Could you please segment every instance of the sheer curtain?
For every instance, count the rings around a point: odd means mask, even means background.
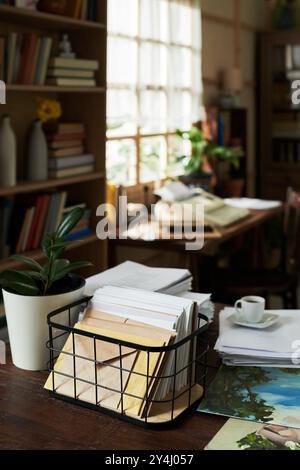
[[[152,179],[157,176],[158,171],[162,177],[166,172],[169,158],[172,152],[171,135],[177,127],[186,129],[203,117],[203,109],[202,100],[203,92],[201,66],[201,21],[200,0],[108,0],[108,140],[108,178],[118,182],[124,182],[129,179],[129,184]],[[135,158],[127,160],[127,168],[120,171],[120,150],[117,152],[117,141],[121,150],[125,143],[129,145],[130,141],[135,151]]]

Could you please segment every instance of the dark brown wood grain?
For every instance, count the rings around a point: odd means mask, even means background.
[[[11,450],[129,450],[202,450],[227,420],[221,417],[199,413],[193,411],[169,430],[151,430],[126,423],[119,419],[51,398],[43,388],[48,373],[42,372],[27,372],[13,367],[10,356],[6,365],[0,366],[0,449]],[[220,361],[212,351],[209,356],[209,375],[211,379],[216,372]],[[207,342],[213,346],[217,335],[218,325],[216,321],[210,328],[206,335]],[[221,307],[218,305],[216,319]]]

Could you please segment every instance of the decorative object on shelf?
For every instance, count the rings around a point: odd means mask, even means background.
[[[0,129],[0,186],[7,187],[15,186],[16,184],[17,149],[16,138],[13,130],[11,124],[10,116],[4,115],[1,122]]]
[[[289,29],[295,27],[297,24],[297,18],[298,0],[277,0],[275,3],[273,0],[272,21],[273,27],[276,29]]]
[[[176,133],[179,137],[190,142],[191,146],[191,155],[176,156],[177,161],[183,161],[186,174],[184,178],[184,182],[192,182],[198,179],[200,180],[214,177],[214,171],[213,166],[217,160],[228,162],[234,166],[239,166],[239,160],[243,153],[242,148],[232,148],[218,145],[205,139],[202,131],[196,127],[193,127],[190,131],[186,132],[178,129]]]
[[[243,84],[242,73],[240,68],[233,68],[224,71],[222,79],[223,85],[223,90],[218,100],[220,108],[236,108],[240,106],[240,93],[242,89]]]
[[[56,121],[60,118],[62,114],[62,110],[61,103],[57,100],[53,100],[40,97],[38,97],[36,101],[37,103],[37,110],[36,108],[38,118],[44,123],[54,122],[56,125]]]
[[[47,234],[42,244],[43,251],[47,259],[45,264],[41,265],[33,259],[18,255],[11,257],[22,265],[28,266],[29,271],[17,270],[6,270],[0,274],[0,283],[3,289],[3,296],[8,328],[13,361],[14,365],[24,370],[43,370],[47,369],[48,354],[46,346],[48,336],[47,313],[68,303],[75,302],[81,298],[83,294],[85,283],[84,279],[71,273],[75,270],[90,266],[90,263],[80,261],[72,263],[68,260],[60,258],[67,247],[67,237],[80,221],[84,214],[84,210],[77,207],[68,214],[61,222],[56,232]]]
[[[42,126],[42,120],[36,120],[33,124],[30,134],[29,139],[28,150],[27,173],[27,179],[30,181],[42,181],[48,179],[48,150],[46,138]]]
[[[37,6],[38,10],[48,13],[50,13],[60,15],[65,15],[67,10],[67,0],[39,0]]]
[[[76,55],[74,51],[73,50],[72,45],[69,38],[68,34],[64,34],[60,43],[59,44],[59,57],[63,58],[72,59],[76,58]]]

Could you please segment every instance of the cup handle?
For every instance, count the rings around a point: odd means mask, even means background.
[[[241,300],[240,300],[236,301],[236,302],[234,307],[238,315],[237,315],[239,319],[242,319],[242,304]]]

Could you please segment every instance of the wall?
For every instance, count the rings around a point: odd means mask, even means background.
[[[266,25],[266,13],[265,0],[201,0],[203,24],[203,55],[202,70],[204,82],[204,94],[205,104],[212,104],[218,95],[218,91],[220,71],[240,64],[242,70],[244,82],[244,88],[241,95],[242,106],[248,107],[248,166],[247,170],[248,176],[248,195],[255,195],[255,155],[256,149],[255,112],[255,83],[256,79],[255,58],[257,31],[263,30]]]

